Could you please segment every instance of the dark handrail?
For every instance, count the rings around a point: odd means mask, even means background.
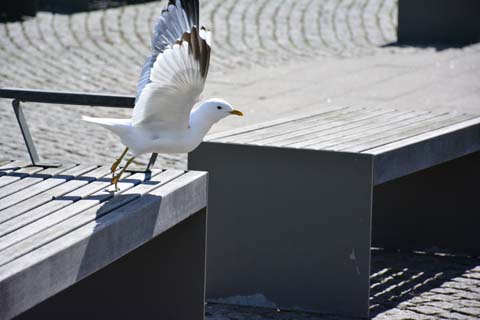
[[[12,99],[12,105],[19,125],[28,151],[33,165],[39,164],[40,160],[34,144],[21,106],[21,102],[29,102],[55,104],[95,106],[125,108],[134,108],[135,97],[123,95],[100,94],[69,92],[61,92],[37,90],[12,88],[0,88],[0,98]],[[147,171],[152,167],[157,157],[157,153],[153,153],[148,164]]]
[[[59,92],[38,90],[11,88],[0,88],[0,98],[6,98],[15,99],[24,102],[31,102],[55,104],[83,105],[88,106],[116,107],[119,108],[133,108],[135,101],[135,97],[124,95],[100,94],[69,92]]]

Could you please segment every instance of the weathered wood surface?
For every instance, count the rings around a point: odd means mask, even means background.
[[[23,162],[1,163],[0,170],[6,174],[2,177],[18,177],[15,181],[0,187],[0,194],[7,195],[0,200],[0,319],[9,319],[55,294],[122,256],[197,212],[206,207],[207,200],[206,187],[206,173],[202,172],[171,170],[156,170],[150,173],[127,173],[119,183],[120,192],[114,193],[110,181],[109,168],[89,165],[67,165],[56,168],[41,168],[29,171]]]
[[[0,167],[0,177],[14,171],[26,166],[29,164],[28,162],[19,160],[12,161],[8,161],[2,160],[2,163]]]
[[[341,152],[373,154],[375,159],[374,180],[377,184],[463,156],[480,150],[480,136],[477,136],[480,119],[478,115],[463,114],[451,112],[413,111],[401,111],[389,109],[355,108],[348,107],[325,110],[321,112],[254,125],[243,129],[237,129],[207,136],[206,142],[228,143],[286,148],[324,150]]]

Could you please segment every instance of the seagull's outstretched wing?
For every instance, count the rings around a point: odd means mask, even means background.
[[[210,56],[210,47],[207,41],[209,34],[204,28],[199,30],[194,25],[189,32],[185,32],[175,44],[167,47],[156,58],[150,73],[150,82],[146,84],[137,100],[133,111],[132,122],[134,126],[152,127],[157,130],[174,131],[181,131],[189,127],[189,120],[190,112],[203,90],[208,71]]]
[[[180,39],[185,32],[190,32],[193,26],[199,27],[199,0],[169,0],[167,8],[163,10],[153,30],[151,46],[152,46],[152,52],[145,62],[142,69],[136,92],[136,100],[138,100],[141,93],[145,86],[151,81],[150,78],[151,70],[159,54],[163,53],[168,46],[172,46],[176,41]]]

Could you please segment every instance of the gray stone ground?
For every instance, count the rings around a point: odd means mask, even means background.
[[[221,96],[232,102],[247,115],[243,118],[233,117],[218,124],[213,130],[218,131],[296,113],[307,112],[334,105],[352,105],[379,108],[455,110],[459,112],[480,113],[480,43],[460,48],[422,47],[403,47],[395,45],[397,4],[395,0],[201,0],[201,22],[213,30],[214,39],[211,68],[205,96]],[[164,4],[157,2],[71,15],[39,14],[36,18],[20,23],[0,24],[0,86],[90,92],[133,94],[139,71],[148,50],[151,26]],[[400,253],[375,250],[372,283],[372,316],[377,319],[480,319],[480,261],[474,258],[426,253]],[[26,104],[26,113],[41,156],[46,160],[109,163],[121,152],[122,147],[114,136],[100,128],[79,121],[80,115],[115,117],[127,117],[131,111],[117,109]],[[211,320],[242,319],[348,319],[299,313],[211,304],[207,306],[207,318]],[[0,104],[0,158],[20,159],[27,156],[9,101],[2,100]],[[158,166],[185,168],[184,155],[162,156]]]

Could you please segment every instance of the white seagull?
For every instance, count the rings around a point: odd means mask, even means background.
[[[195,149],[201,142],[213,124],[230,115],[243,116],[242,112],[235,110],[227,101],[217,98],[205,100],[193,108],[202,93],[208,72],[210,57],[210,32],[203,27],[199,28],[199,0],[169,0],[167,7],[161,13],[152,35],[152,52],[144,64],[137,87],[136,100],[131,119],[119,119],[83,117],[84,120],[98,124],[110,130],[120,137],[121,141],[126,147],[123,153],[112,165],[112,182],[118,191],[117,183],[125,170],[137,156],[147,153],[187,153]],[[128,150],[133,154],[118,175],[113,175]]]

